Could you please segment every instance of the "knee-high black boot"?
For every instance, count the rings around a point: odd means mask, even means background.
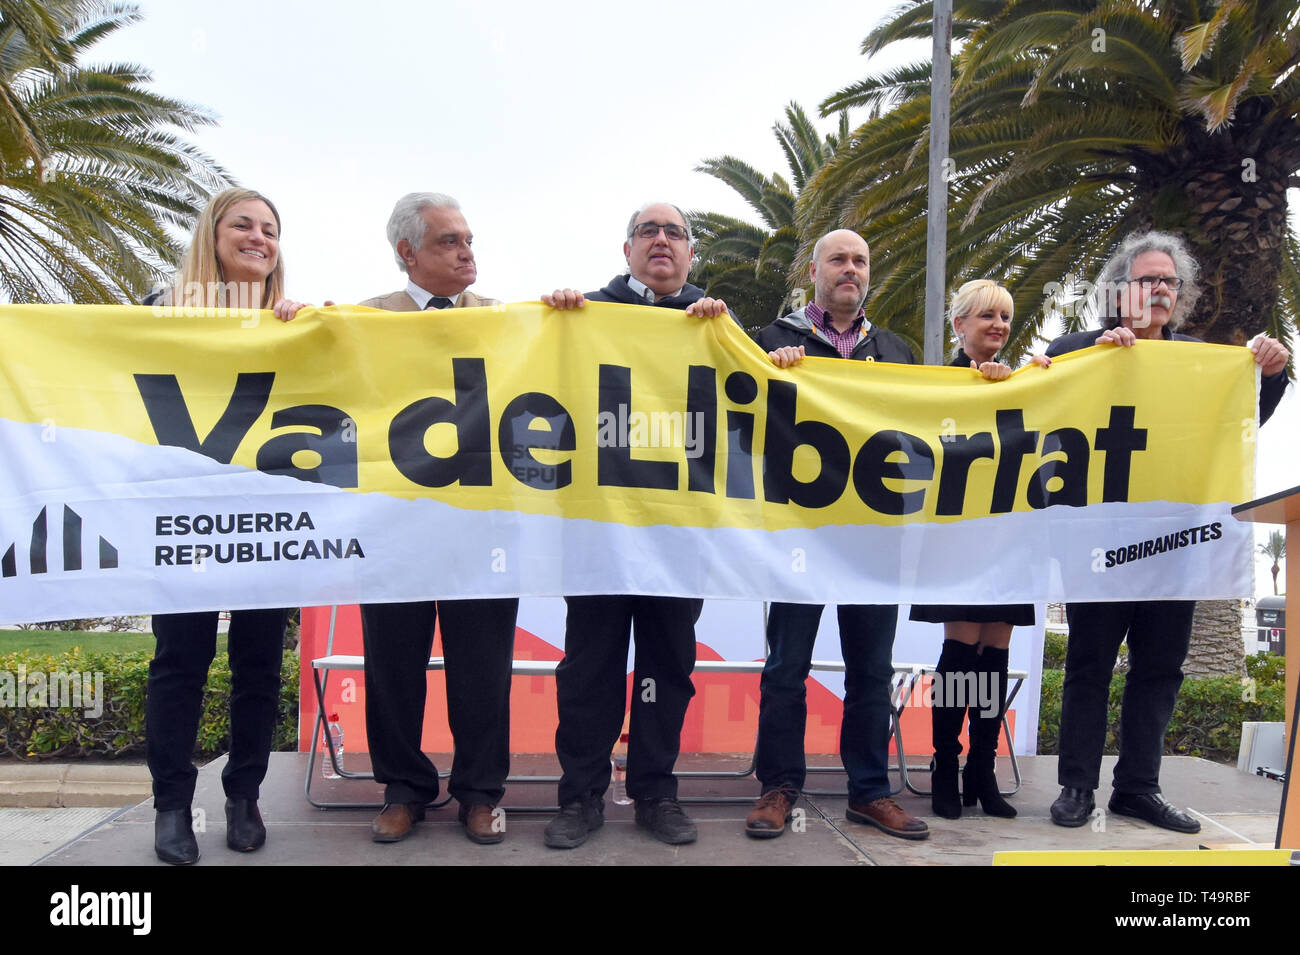
[[[1007,818],[1015,817],[1018,813],[1000,794],[995,772],[996,750],[1006,706],[1007,688],[1008,650],[985,647],[977,657],[977,688],[982,691],[983,700],[970,700],[970,749],[963,775],[963,797],[965,805],[970,806],[978,799],[984,812],[989,815]]]
[[[962,749],[959,738],[967,702],[963,694],[952,692],[958,681],[947,675],[960,675],[974,668],[976,647],[953,640],[945,640],[934,673],[931,702],[932,734],[934,757],[931,781],[933,812],[940,817],[954,819],[961,816],[961,803],[958,792],[958,758]]]

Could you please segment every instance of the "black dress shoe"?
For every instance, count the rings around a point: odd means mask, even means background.
[[[1050,809],[1051,820],[1058,825],[1074,828],[1084,826],[1088,821],[1095,807],[1095,803],[1093,790],[1069,787],[1064,787]]]
[[[155,819],[155,852],[160,860],[175,865],[186,865],[196,863],[200,856],[196,839],[192,830],[192,815],[190,807],[177,810],[157,811]]]
[[[697,841],[698,832],[695,824],[683,810],[677,800],[672,798],[659,799],[637,800],[634,813],[636,825],[648,830],[659,841],[672,845],[688,844]]]
[[[1157,826],[1178,832],[1192,834],[1199,832],[1201,828],[1200,823],[1192,817],[1173,806],[1158,793],[1150,794],[1136,794],[1113,791],[1107,808],[1112,812],[1138,818]]]
[[[266,830],[259,812],[256,800],[227,798],[225,805],[225,811],[227,823],[226,841],[229,848],[239,852],[249,852],[260,848],[266,841]]]

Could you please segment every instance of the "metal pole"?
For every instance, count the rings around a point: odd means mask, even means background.
[[[924,334],[924,362],[931,365],[943,363],[943,332],[946,284],[947,185],[952,171],[949,153],[952,0],[933,0],[933,44],[928,191],[925,321]]]

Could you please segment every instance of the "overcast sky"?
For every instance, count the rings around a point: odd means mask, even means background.
[[[770,128],[793,99],[815,116],[823,98],[867,74],[929,55],[929,42],[916,41],[889,60],[868,61],[858,52],[862,38],[896,3],[753,0],[742,5],[678,0],[631,6],[564,0],[550,3],[375,0],[368,2],[252,0],[142,0],[144,20],[101,43],[89,60],[138,62],[152,71],[157,91],[207,107],[220,123],[192,137],[240,182],[269,196],[281,210],[288,293],[299,300],[353,302],[405,286],[383,234],[394,199],[409,191],[443,191],[458,198],[475,237],[480,293],[508,301],[530,300],[559,285],[597,289],[624,267],[621,246],[628,214],[655,198],[755,220],[736,192],[693,168],[702,160],[730,153],[767,174],[787,168]],[[1292,390],[1261,435],[1258,487],[1262,495],[1300,484],[1297,403]],[[1259,593],[1272,593],[1267,568],[1260,563]]]
[[[752,217],[734,191],[693,168],[704,159],[732,153],[768,174],[786,167],[770,128],[793,98],[815,115],[821,99],[866,74],[859,43],[890,3],[792,5],[764,0],[743,5],[668,0],[630,12],[609,3],[305,2],[232,1],[221,4],[144,0],[145,20],[99,45],[99,58],[138,61],[153,71],[157,89],[213,110],[222,125],[195,138],[241,182],[268,195],[281,210],[289,292],[296,299],[356,301],[404,286],[385,239],[384,226],[396,198],[409,191],[440,191],[457,197],[475,234],[480,292],[506,301],[533,299],[559,284],[598,288],[622,268],[623,229],[632,210],[651,199]]]

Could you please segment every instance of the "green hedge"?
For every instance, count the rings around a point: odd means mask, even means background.
[[[1064,633],[1047,631],[1045,635],[1043,665],[1044,670],[1051,669],[1064,669],[1068,636]],[[1117,668],[1121,670],[1125,669],[1127,665],[1128,648],[1127,643],[1122,643],[1118,651]]]
[[[120,653],[95,653],[80,647],[61,654],[40,654],[25,651],[0,655],[0,674],[10,674],[14,682],[24,666],[30,688],[35,686],[33,674],[54,672],[103,673],[103,714],[97,718],[86,716],[83,709],[0,705],[0,754],[26,759],[68,758],[89,756],[120,757],[144,754],[145,698],[150,652]],[[229,750],[229,705],[231,676],[227,653],[219,651],[210,668],[195,753],[202,757],[214,757]],[[298,704],[298,654],[286,652],[282,665],[282,684],[274,749],[291,752],[297,748]]]
[[[1043,664],[1044,671],[1051,669],[1056,670],[1063,669],[1065,661],[1067,637],[1065,633],[1049,631],[1045,633]]]
[[[1236,763],[1242,722],[1279,722],[1284,719],[1285,699],[1284,660],[1277,655],[1249,656],[1246,662],[1249,684],[1232,677],[1187,678],[1183,683],[1166,736],[1166,754],[1196,756],[1227,763]],[[1060,713],[1064,672],[1060,669],[1044,669],[1039,717],[1038,754],[1055,755],[1059,753]],[[1120,707],[1126,675],[1119,672],[1111,680],[1105,753],[1118,753]]]
[[[150,653],[95,653],[79,648],[57,655],[19,652],[0,655],[0,673],[17,675],[21,665],[29,675],[54,671],[104,673],[104,713],[98,718],[86,717],[81,709],[0,706],[0,752],[19,758],[43,759],[88,756],[141,756],[144,746],[144,703]],[[1254,681],[1252,701],[1241,681],[1230,677],[1190,678],[1183,683],[1166,738],[1166,753],[1197,756],[1230,763],[1236,760],[1242,721],[1283,721],[1285,693],[1283,657],[1267,655],[1247,658],[1248,678]],[[227,653],[219,651],[210,669],[195,754],[212,758],[228,750],[230,675]],[[1048,755],[1058,754],[1063,671],[1046,665],[1064,657],[1063,645],[1056,649],[1049,633],[1040,700],[1038,753]],[[291,652],[285,654],[275,750],[293,751],[297,748],[298,655]],[[1125,678],[1121,672],[1112,678],[1105,753],[1117,753],[1119,713]]]

